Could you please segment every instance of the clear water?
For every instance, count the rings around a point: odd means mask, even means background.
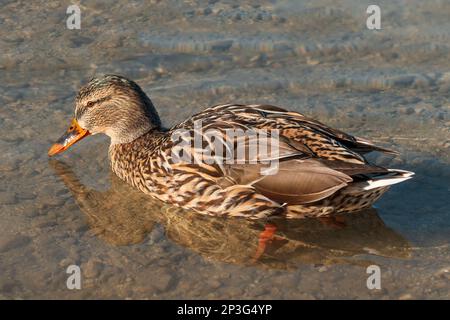
[[[381,1],[382,30],[370,31],[365,28],[367,1],[315,1],[310,3],[295,1],[249,1],[244,4],[208,1],[133,1],[128,5],[83,1],[81,30],[66,30],[66,4],[44,1],[23,2],[3,1],[0,13],[0,298],[7,298],[303,298],[307,299],[326,298],[450,298],[450,212],[449,208],[450,154],[450,3],[446,1]],[[151,97],[168,127],[209,105],[228,102],[273,104],[308,114],[326,123],[401,151],[400,157],[372,155],[377,164],[416,171],[415,178],[391,189],[372,210],[332,219],[272,222],[277,226],[276,238],[256,260],[258,238],[265,223],[202,217],[158,203],[123,184],[110,173],[107,156],[108,139],[96,136],[85,140],[51,162],[46,155],[48,147],[67,128],[73,112],[73,100],[79,86],[96,73],[120,73],[137,81]],[[66,268],[73,263],[82,267],[82,290],[68,290]],[[374,263],[381,268],[382,290],[368,290],[366,267]]]

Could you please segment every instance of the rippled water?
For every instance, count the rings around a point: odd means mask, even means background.
[[[450,298],[450,217],[449,204],[450,154],[450,3],[446,1],[378,1],[382,11],[382,30],[370,31],[365,28],[367,1],[325,1],[304,2],[292,1],[248,1],[243,5],[227,1],[131,1],[129,5],[83,1],[81,30],[66,29],[66,4],[44,1],[2,1],[0,17],[0,298],[333,298]],[[258,239],[265,226],[263,222],[203,217],[156,202],[123,184],[109,172],[106,137],[87,138],[56,160],[48,161],[47,148],[69,124],[77,88],[95,73],[118,73],[136,80],[153,99],[167,127],[210,105],[229,102],[275,104],[313,116],[326,123],[401,151],[401,157],[373,155],[371,159],[379,164],[416,171],[415,178],[391,189],[370,211],[321,220],[271,221],[276,228],[275,238],[262,253],[258,249]],[[67,290],[65,269],[73,263],[82,267],[82,290]],[[368,290],[366,267],[372,264],[381,266],[382,290]]]

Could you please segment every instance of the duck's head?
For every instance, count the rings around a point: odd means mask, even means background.
[[[132,141],[152,129],[158,129],[161,125],[159,117],[151,101],[148,97],[136,83],[123,77],[115,75],[105,75],[105,76],[94,78],[78,92],[75,103],[75,115],[68,130],[57,141],[48,151],[48,155],[51,156],[64,151],[78,141],[91,134],[103,133],[109,136],[112,144],[123,143],[127,143]]]

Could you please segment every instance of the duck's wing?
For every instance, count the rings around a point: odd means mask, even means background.
[[[388,172],[386,169],[376,166],[347,163],[340,161],[330,161],[312,158],[308,158],[300,159],[295,158],[291,159],[285,159],[276,164],[272,163],[271,166],[275,168],[271,174],[265,174],[266,165],[261,164],[253,165],[249,164],[229,165],[225,167],[226,171],[225,175],[227,183],[241,185],[249,185],[255,188],[259,192],[269,198],[280,203],[286,203],[290,205],[312,203],[328,197],[337,191],[347,186],[354,181],[363,180],[374,175],[382,175]]]
[[[249,105],[229,104],[227,105],[219,105],[209,108],[198,114],[192,117],[189,121],[215,122],[219,120],[227,122],[238,127],[253,128],[268,130],[278,130],[281,135],[301,144],[313,151],[316,156],[330,160],[338,160],[355,163],[366,163],[362,155],[367,152],[376,151],[397,154],[392,150],[377,146],[368,140],[348,134],[339,130],[330,127],[318,121],[305,116],[297,112],[293,112],[271,105]]]
[[[312,129],[338,141],[354,151],[361,153],[368,153],[366,152],[376,151],[394,154],[398,154],[398,152],[384,147],[377,146],[372,142],[366,139],[348,134],[342,131],[330,127],[318,121],[297,112],[282,111],[283,109],[269,105],[260,105],[255,107],[256,110],[265,110],[267,117],[276,119],[277,122],[284,123],[291,125],[294,123],[300,124]]]
[[[171,130],[185,130],[189,141],[188,145],[195,146],[195,134],[203,138],[200,147],[190,147],[189,152],[193,155],[190,159],[199,158],[202,151],[218,144],[232,153],[234,162],[229,163],[229,157],[211,153],[206,161],[199,161],[189,167],[197,166],[199,172],[208,172],[215,181],[224,188],[240,185],[246,185],[278,203],[297,204],[312,203],[326,198],[353,182],[368,179],[369,176],[386,174],[387,170],[367,163],[363,156],[356,149],[362,149],[362,143],[356,138],[343,132],[331,128],[295,112],[290,112],[274,106],[249,105],[222,105],[209,108],[175,127]],[[274,136],[278,139],[277,154],[261,153],[259,148],[254,147],[261,144],[261,139]],[[238,146],[244,146],[245,161],[237,157]],[[247,133],[239,138],[228,136],[240,130]],[[209,140],[207,132],[214,132],[220,139]],[[248,135],[249,130],[257,132],[257,135]],[[370,148],[370,144],[366,142],[364,148]],[[250,149],[259,151],[252,155]],[[178,164],[175,168],[185,168]],[[231,145],[225,141],[234,141]]]

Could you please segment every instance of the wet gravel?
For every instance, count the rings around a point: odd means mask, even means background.
[[[82,21],[81,30],[68,30],[65,25],[67,4],[48,1],[16,1],[3,4],[0,16],[0,208],[0,298],[135,298],[237,298],[280,299],[369,298],[384,299],[449,298],[450,250],[449,246],[450,212],[448,204],[450,173],[450,46],[450,6],[447,1],[382,2],[382,30],[370,31],[365,28],[367,2],[347,0],[338,2],[323,0],[313,2],[285,1],[247,1],[243,4],[230,1],[135,1],[125,5],[103,1],[81,1]],[[305,113],[333,126],[367,138],[400,151],[400,157],[374,155],[370,158],[378,164],[415,171],[415,178],[394,188],[379,201],[374,210],[336,220],[284,222],[276,220],[278,238],[258,260],[253,260],[264,223],[198,217],[152,201],[111,176],[107,158],[107,138],[97,136],[86,139],[56,161],[48,162],[47,149],[68,125],[73,111],[73,99],[79,86],[96,73],[119,73],[136,80],[151,97],[166,125],[174,124],[210,105],[229,102],[274,104]],[[368,290],[366,267],[372,264],[380,265],[382,275],[382,290]],[[74,264],[82,268],[82,290],[68,290],[66,268]]]

